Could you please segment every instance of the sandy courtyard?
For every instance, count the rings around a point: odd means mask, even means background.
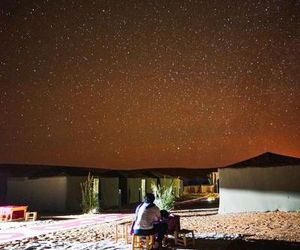
[[[257,213],[259,212],[248,213],[226,214],[222,215],[218,214],[212,215],[204,215],[200,212],[188,212],[178,213],[181,217],[181,225],[185,228],[193,229],[198,233],[211,233],[234,234],[239,234],[248,239],[278,240],[294,242],[300,242],[300,212],[281,212],[273,212]]]
[[[274,241],[283,241],[300,244],[300,212],[276,212],[254,213],[227,214],[223,215],[217,214],[215,209],[199,209],[195,210],[178,210],[173,213],[180,215],[181,227],[194,230],[197,239],[220,239],[220,236],[228,236],[231,241],[238,235],[239,239],[269,240]],[[0,245],[0,249],[50,249],[76,249],[80,250],[84,249],[130,249],[130,245],[121,242],[115,243],[114,238],[115,222],[85,226],[84,227],[43,235],[29,239],[20,240]],[[8,224],[0,223],[0,229],[4,231]],[[26,223],[20,222],[19,226],[26,227]],[[174,245],[170,248],[164,249],[178,249]],[[18,223],[14,223],[12,227],[18,227]],[[37,221],[33,223],[45,223],[42,221]],[[106,248],[109,243],[110,247]],[[211,248],[202,248],[205,249],[213,249]],[[51,221],[46,222],[51,224]],[[86,244],[89,244],[88,248]]]

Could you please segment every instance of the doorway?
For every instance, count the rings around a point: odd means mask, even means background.
[[[128,198],[127,193],[127,189],[128,185],[127,182],[127,178],[123,177],[120,177],[119,180],[119,190],[121,190],[121,205],[123,205],[127,204]]]

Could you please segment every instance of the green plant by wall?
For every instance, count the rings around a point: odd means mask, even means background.
[[[95,213],[98,211],[99,207],[98,198],[98,194],[94,189],[94,182],[95,180],[93,176],[89,173],[86,179],[80,183],[82,198],[81,205],[83,213]]]
[[[164,179],[161,186],[160,184],[157,185],[153,183],[151,185],[152,190],[154,195],[155,195],[155,203],[159,208],[160,210],[164,210],[163,209],[168,211],[174,208],[175,198],[175,190],[174,181],[169,181],[164,178]]]

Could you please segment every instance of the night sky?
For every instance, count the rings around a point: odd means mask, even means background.
[[[0,163],[25,163],[113,168],[182,167],[200,168],[222,166],[268,151],[300,157],[300,71],[299,67],[300,49],[299,23],[300,1],[256,1],[252,0],[234,1],[181,1],[177,0],[163,1],[124,0],[90,1],[32,1],[0,0]]]

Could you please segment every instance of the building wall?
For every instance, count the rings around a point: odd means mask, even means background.
[[[140,195],[141,189],[141,178],[128,178],[128,183],[127,181],[128,187],[127,185],[128,191],[128,202],[129,204],[139,202],[142,200],[141,193]]]
[[[128,178],[128,198],[129,196],[128,202],[129,204],[133,203],[142,202],[144,198],[144,194],[142,192],[142,179],[146,180],[145,181],[145,193],[152,193],[152,189],[151,185],[153,184],[157,184],[157,179],[155,178]]]
[[[155,178],[146,178],[146,193],[150,193],[154,192],[152,190],[152,184],[156,184],[155,185],[157,184],[157,179]]]
[[[281,167],[268,167],[262,168],[258,167],[238,168],[229,168],[219,169],[220,179],[220,202],[219,213],[239,212],[260,211],[273,211],[277,210],[284,211],[300,211],[300,187],[299,183],[300,175],[300,166],[283,166]]]
[[[68,176],[67,179],[67,188],[66,193],[67,191],[66,198],[66,210],[71,211],[80,211],[82,210],[81,205],[82,197],[80,183],[87,179],[86,178],[86,175],[85,177],[75,176]]]
[[[35,211],[64,212],[66,208],[66,196],[67,184],[66,177],[59,176],[61,177],[53,177],[33,179],[29,179],[25,177],[20,177],[8,178],[7,185],[7,189],[6,204],[17,205],[28,205],[30,211]]]
[[[5,201],[7,190],[7,180],[8,178],[6,173],[1,172],[0,175],[0,205],[5,205]]]
[[[119,205],[119,198],[120,198],[118,193],[119,187],[119,178],[117,177],[113,177],[111,178],[100,178],[100,207],[105,209],[107,208],[118,207]]]

